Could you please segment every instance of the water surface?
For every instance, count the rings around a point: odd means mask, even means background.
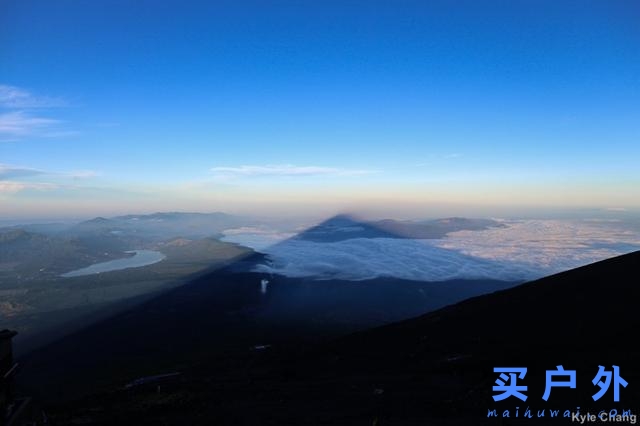
[[[134,256],[126,258],[112,260],[104,262],[96,263],[90,266],[71,271],[61,275],[63,277],[75,277],[89,275],[106,272],[121,270],[129,268],[135,268],[150,265],[159,262],[167,257],[158,251],[148,250],[136,250],[127,252],[128,253],[135,253]]]

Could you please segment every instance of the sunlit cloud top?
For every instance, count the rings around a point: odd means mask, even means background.
[[[245,165],[234,167],[214,167],[210,170],[217,176],[232,177],[251,177],[274,176],[354,176],[372,173],[372,171],[366,170],[349,169],[315,166],[298,166],[287,164],[281,165]]]

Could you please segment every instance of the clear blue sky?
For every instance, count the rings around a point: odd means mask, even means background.
[[[261,212],[361,209],[415,217],[430,212],[464,214],[563,208],[638,209],[640,200],[640,1],[549,1],[318,1],[56,0],[4,0],[0,8],[0,218],[75,216],[163,210],[214,210]]]

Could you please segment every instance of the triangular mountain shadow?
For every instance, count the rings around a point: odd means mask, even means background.
[[[521,283],[531,276],[530,268],[526,265],[472,256],[459,251],[420,241],[439,239],[451,232],[462,230],[480,230],[507,226],[500,222],[486,219],[449,218],[419,222],[390,220],[368,221],[349,214],[339,214],[264,249],[265,256],[260,254],[230,265],[228,269],[237,272],[254,271],[298,277],[312,277],[316,279],[366,280],[375,277],[393,277],[404,280],[439,282],[457,280],[495,280]]]
[[[519,283],[493,280],[452,280],[445,283],[413,281],[391,278],[378,278],[362,281],[324,280],[285,277],[268,273],[252,272],[252,266],[265,261],[263,254],[254,253],[223,268],[202,273],[185,285],[170,290],[123,312],[96,323],[21,357],[20,382],[28,393],[46,400],[64,399],[95,391],[102,385],[108,387],[124,383],[138,376],[160,374],[168,370],[201,368],[214,369],[220,373],[244,365],[253,355],[252,348],[267,345],[274,349],[312,344],[356,331],[408,318],[452,304],[469,297],[511,287]],[[372,226],[349,217],[339,216],[322,223],[319,227],[359,227],[372,230]],[[312,233],[316,235],[318,227],[314,227]],[[309,234],[302,232],[300,236],[304,238]]]
[[[448,218],[434,220],[420,221],[404,221],[388,219],[373,221],[367,221],[359,218],[354,215],[345,213],[333,217],[298,234],[295,238],[303,240],[322,242],[334,242],[354,238],[394,238],[417,239],[434,239],[441,238],[451,232],[463,230],[479,230],[494,227],[504,227],[505,225],[494,220],[486,219]]]

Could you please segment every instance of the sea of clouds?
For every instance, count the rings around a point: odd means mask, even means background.
[[[268,248],[296,236],[296,232],[285,232],[263,226],[247,227],[229,229],[222,232],[223,236],[221,239],[223,241],[237,243],[261,252],[265,253]]]
[[[442,281],[454,279],[493,279],[509,281],[522,281],[535,279],[640,249],[640,229],[620,223],[603,221],[533,220],[503,221],[506,227],[475,231],[460,231],[452,233],[441,239],[421,240],[386,238],[358,238],[337,242],[318,242],[299,240],[275,231],[246,229],[227,233],[225,239],[247,245],[268,255],[270,263],[257,266],[258,271],[294,277],[312,277],[323,279],[361,280],[384,276],[423,281]]]

